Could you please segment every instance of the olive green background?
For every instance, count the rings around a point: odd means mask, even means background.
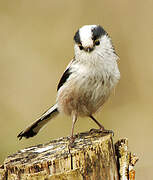
[[[47,125],[36,137],[26,140],[19,141],[16,137],[18,133],[37,118],[56,101],[56,88],[59,80],[66,66],[74,55],[73,48],[73,36],[77,29],[83,25],[88,24],[101,24],[111,36],[118,55],[120,56],[119,65],[121,75],[121,79],[114,93],[101,111],[95,116],[107,129],[113,129],[115,134],[114,141],[120,138],[128,137],[130,150],[138,155],[140,159],[136,166],[136,177],[140,180],[152,180],[151,176],[153,168],[153,54],[153,13],[152,9],[153,5],[153,0],[148,0],[144,1],[140,0],[96,0],[92,1],[88,0],[0,0],[0,159],[1,163],[8,154],[14,153],[18,150],[28,146],[44,143],[61,136],[66,136],[70,134],[71,126],[71,119],[63,115],[59,116]],[[78,120],[75,128],[75,132],[81,132],[97,127],[91,120],[86,118]]]

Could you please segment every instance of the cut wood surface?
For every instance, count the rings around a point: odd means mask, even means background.
[[[87,132],[78,134],[76,136],[74,147],[69,147],[69,137],[63,137],[52,141],[46,144],[43,144],[23,149],[14,154],[7,157],[3,164],[0,168],[0,179],[17,180],[19,179],[28,180],[28,179],[33,180],[37,179],[38,180],[118,180],[120,171],[118,168],[122,166],[117,165],[115,152],[112,138],[112,134],[104,134],[98,131],[91,133]]]

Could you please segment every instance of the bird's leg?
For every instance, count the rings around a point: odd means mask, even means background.
[[[104,126],[97,121],[92,115],[88,116],[101,128],[99,130],[91,129],[90,132],[97,131],[101,130],[100,131],[102,132],[107,133],[112,133],[113,136],[114,134],[115,133],[111,130],[108,130],[104,128]]]
[[[99,126],[101,130],[104,130],[105,129],[103,125],[98,122],[91,114],[90,117],[98,126]]]
[[[73,135],[74,131],[74,126],[77,120],[77,115],[78,114],[74,113],[72,115],[72,126],[71,133],[70,142],[69,146],[72,147],[74,145],[74,141],[75,139]]]

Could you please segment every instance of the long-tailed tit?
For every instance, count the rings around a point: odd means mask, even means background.
[[[99,25],[85,25],[78,30],[75,34],[74,39],[74,57],[67,67],[64,73],[59,82],[57,89],[57,96],[55,105],[50,108],[37,120],[18,135],[19,140],[23,137],[28,138],[35,136],[43,126],[60,113],[64,113],[72,117],[71,143],[74,141],[73,132],[76,121],[79,116],[83,117],[86,116],[90,117],[100,128],[103,131],[107,131],[93,116],[102,106],[109,97],[111,92],[118,82],[120,78],[120,74],[117,63],[118,56],[116,54],[110,38],[105,30]]]

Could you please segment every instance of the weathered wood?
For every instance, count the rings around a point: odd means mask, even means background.
[[[46,144],[43,144],[23,149],[14,154],[7,157],[3,164],[0,168],[0,179],[17,180],[17,179],[26,180],[65,180],[119,180],[119,177],[125,180],[129,178],[129,174],[125,173],[125,177],[123,172],[129,173],[130,163],[133,167],[137,160],[136,156],[130,156],[128,150],[127,139],[123,139],[118,141],[115,146],[116,151],[117,155],[117,164],[116,161],[116,157],[112,138],[111,134],[104,134],[100,132],[96,131],[92,133],[87,132],[76,135],[75,144],[74,148],[69,149],[69,138],[67,137],[54,140]],[[128,167],[127,169],[124,167]]]
[[[111,134],[104,134],[96,132],[92,134],[90,133],[84,133],[78,134],[76,139],[74,148],[69,149],[69,138],[67,137],[52,141],[49,143],[35,146],[21,150],[15,154],[10,156],[6,159],[2,168],[1,169],[1,177],[4,178],[13,180],[14,179],[33,179],[66,180],[98,180],[102,179],[107,180],[113,179],[114,180],[118,180],[118,175],[116,163],[115,156]]]
[[[115,145],[116,154],[117,158],[117,163],[119,175],[119,179],[122,180],[135,180],[135,172],[134,167],[137,161],[138,161],[138,157],[134,154],[131,153],[128,149],[128,139],[126,138],[122,139],[120,139]]]

